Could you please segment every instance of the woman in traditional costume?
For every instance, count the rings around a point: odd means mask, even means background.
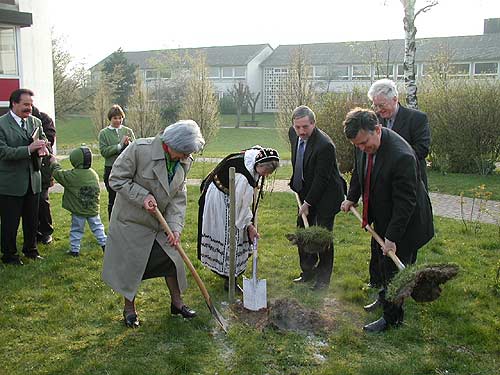
[[[264,179],[275,171],[279,165],[279,156],[277,151],[271,148],[263,148],[259,146],[255,146],[247,150],[226,156],[203,181],[200,188],[201,196],[199,200],[198,233],[198,257],[204,265],[225,279],[224,289],[228,290],[229,280],[229,249],[230,245],[229,232],[229,210],[230,206],[229,191],[229,167],[235,167],[235,225],[236,249],[235,278],[244,273],[251,250],[251,245],[259,235],[254,224],[254,218],[260,195],[254,200],[254,190],[260,184],[262,190]]]

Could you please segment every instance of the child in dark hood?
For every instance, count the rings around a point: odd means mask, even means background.
[[[85,146],[81,146],[70,153],[70,161],[74,169],[64,171],[53,155],[50,160],[53,176],[64,188],[62,204],[64,208],[72,213],[72,223],[70,231],[70,242],[71,248],[68,254],[74,256],[79,256],[80,248],[80,243],[84,233],[85,223],[87,221],[97,241],[104,251],[106,240],[106,235],[99,214],[99,206],[100,192],[99,179],[97,173],[91,168],[92,158],[92,154],[89,148]]]

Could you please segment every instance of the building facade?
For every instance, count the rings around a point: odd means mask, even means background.
[[[47,0],[0,0],[0,113],[4,114],[8,110],[10,93],[14,90],[20,88],[28,88],[34,91],[35,95],[34,99],[35,105],[43,111],[54,117],[54,105],[51,37],[47,5]]]
[[[289,73],[291,58],[298,49],[302,49],[307,64],[310,68],[310,78],[316,90],[322,92],[334,92],[351,91],[354,86],[368,86],[375,80],[382,78],[390,78],[396,81],[403,82],[404,39],[394,40],[363,41],[298,45],[281,45],[273,50],[268,44],[196,48],[155,51],[125,52],[125,56],[130,63],[137,65],[149,87],[156,85],[163,80],[167,81],[172,77],[158,69],[158,62],[168,58],[173,54],[193,56],[198,53],[205,54],[211,80],[219,97],[223,97],[232,86],[240,80],[247,84],[252,92],[261,94],[256,112],[277,112],[278,98],[284,79]],[[416,58],[417,80],[434,71],[441,70],[450,78],[500,78],[500,18],[485,20],[484,34],[480,35],[425,38],[416,40]],[[105,59],[91,68],[92,77],[97,76]]]
[[[137,66],[148,88],[154,89],[163,81],[167,81],[172,78],[171,74],[175,74],[168,70],[163,69],[161,65],[167,65],[174,60],[181,60],[180,65],[185,57],[193,58],[200,54],[205,54],[209,77],[214,86],[216,92],[221,99],[237,82],[242,82],[248,85],[251,92],[255,93],[262,92],[262,63],[274,51],[268,44],[259,44],[257,45],[224,46],[147,51],[123,52],[129,63]],[[100,69],[109,56],[90,69],[92,82],[100,75]],[[262,99],[260,99],[255,111],[262,112]]]
[[[277,111],[277,100],[283,80],[287,76],[291,58],[298,49],[302,51],[310,68],[310,78],[314,83],[315,89],[322,92],[349,91],[358,85],[368,86],[374,81],[381,78],[388,78],[402,82],[403,78],[404,40],[387,40],[297,45],[279,45],[263,63],[263,112],[273,112]],[[417,80],[434,71],[442,70],[450,78],[493,78],[500,79],[500,19],[485,20],[484,35],[425,38],[416,40],[416,76]]]

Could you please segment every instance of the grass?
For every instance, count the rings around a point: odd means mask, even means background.
[[[221,128],[218,133],[216,139],[212,140],[206,147],[202,156],[215,157],[219,157],[224,156],[230,153],[249,148],[257,144],[264,147],[271,147],[276,149],[282,158],[286,159],[290,159],[290,148],[288,142],[281,138],[277,129],[263,128],[242,128],[237,129],[233,128]]]
[[[373,298],[373,293],[366,288],[370,239],[351,215],[338,214],[335,223],[335,267],[330,289],[320,292],[311,292],[306,285],[294,285],[290,280],[299,273],[297,249],[289,245],[284,235],[294,230],[296,208],[293,195],[285,193],[267,194],[262,204],[259,217],[261,231],[259,277],[267,279],[268,298],[294,298],[310,308],[325,309],[336,323],[331,331],[315,335],[281,332],[268,329],[260,332],[233,317],[230,332],[226,336],[217,328],[193,279],[188,275],[190,285],[184,297],[186,303],[199,312],[199,317],[191,321],[184,321],[170,316],[168,291],[160,278],[142,282],[137,298],[138,311],[143,324],[138,330],[126,329],[121,321],[122,299],[101,281],[102,252],[89,230],[84,235],[81,258],[71,258],[64,254],[69,247],[68,234],[70,223],[70,214],[61,208],[61,194],[52,194],[51,199],[56,227],[53,244],[39,247],[46,260],[27,263],[23,268],[0,266],[0,281],[3,290],[0,308],[0,341],[4,350],[0,351],[0,373],[5,374],[234,374],[398,374],[494,374],[500,372],[498,333],[500,329],[500,296],[492,291],[500,250],[500,240],[495,226],[482,224],[479,235],[464,233],[460,222],[436,217],[436,238],[419,252],[419,262],[457,262],[462,270],[458,277],[444,286],[442,296],[433,303],[423,305],[407,300],[405,313],[406,323],[400,328],[377,335],[365,335],[359,327],[379,317],[376,313],[366,314],[361,306]],[[182,239],[184,248],[193,262],[217,306],[226,299],[221,280],[201,265],[196,258],[197,188],[190,186],[185,228]],[[102,191],[101,216],[107,228],[106,194]],[[232,316],[226,308],[219,308],[226,317]]]
[[[96,132],[94,126],[90,117],[80,116],[74,116],[56,120],[57,138],[57,145],[58,153],[69,153],[74,148],[84,143],[94,150],[98,150],[98,144]]]
[[[255,115],[255,119],[258,123],[257,127],[272,128],[276,127],[275,113],[262,113]],[[232,127],[236,126],[236,114],[224,114],[220,116],[220,122],[221,126],[226,127]],[[245,128],[244,121],[251,120],[251,114],[242,114],[240,120],[240,126]]]
[[[459,195],[462,191],[466,197],[474,197],[474,189],[477,189],[481,185],[485,184],[485,191],[492,192],[491,200],[495,200],[500,201],[500,173],[496,172],[494,175],[483,176],[471,174],[464,174],[452,173],[444,174],[434,171],[428,171],[429,187],[430,191],[434,192],[438,192],[455,195]]]
[[[206,146],[202,156],[211,157],[222,157],[230,153],[251,147],[258,144],[265,147],[275,147],[283,158],[289,159],[290,152],[288,142],[279,136],[277,129],[273,127],[265,128],[261,127],[253,128],[243,126],[239,129],[231,128],[220,128],[216,138]],[[67,153],[72,149],[84,143],[93,149],[94,152],[98,153],[98,143],[94,128],[90,118],[81,116],[76,116],[57,121],[57,145],[59,153]],[[272,114],[264,114],[259,116],[269,122],[269,118],[274,118]],[[228,119],[234,117],[234,115],[225,115],[222,119]]]

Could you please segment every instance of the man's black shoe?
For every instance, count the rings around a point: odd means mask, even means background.
[[[387,329],[388,328],[388,324],[385,319],[382,316],[381,318],[375,321],[364,326],[363,325],[363,330],[367,332],[374,333],[378,333],[383,331]]]
[[[43,260],[44,258],[37,253],[36,252],[33,252],[29,253],[25,253],[26,258],[33,260]]]
[[[49,234],[50,235],[44,235],[38,234],[37,237],[37,242],[47,245],[51,243],[53,241],[53,237]]]
[[[372,312],[376,310],[377,308],[382,306],[382,301],[381,303],[380,299],[377,299],[371,303],[366,305],[363,307],[365,311],[370,312]]]
[[[308,282],[312,280],[312,278],[307,278],[302,275],[294,279],[293,280],[294,283],[301,283]]]
[[[17,258],[10,258],[12,259],[3,260],[3,263],[9,265],[13,265],[20,266],[24,265],[24,264],[21,259]]]

